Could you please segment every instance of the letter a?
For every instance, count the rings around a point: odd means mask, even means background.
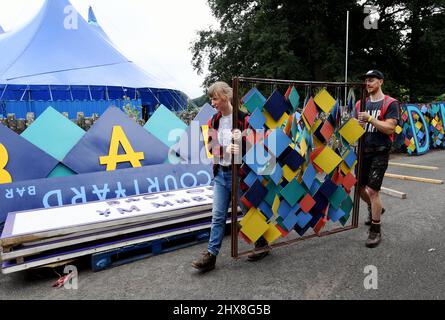
[[[136,153],[133,149],[121,126],[114,126],[113,129],[110,145],[109,156],[103,156],[99,158],[101,165],[107,165],[106,171],[113,171],[117,169],[117,164],[119,163],[130,162],[133,168],[142,167],[140,161],[144,159],[144,153],[140,152]],[[118,153],[119,147],[119,143],[121,144],[126,154],[120,155]]]

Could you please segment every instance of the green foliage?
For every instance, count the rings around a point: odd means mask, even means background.
[[[360,75],[372,68],[380,69],[386,76],[384,91],[401,100],[417,101],[423,99],[430,100],[445,91],[445,58],[442,47],[445,42],[445,0],[413,0],[403,1],[385,0],[365,1],[347,0],[334,1],[292,0],[208,0],[211,10],[220,23],[219,30],[208,29],[199,31],[197,40],[192,44],[193,66],[201,74],[208,62],[209,70],[203,85],[208,86],[216,80],[222,80],[230,83],[233,76],[240,76],[320,81],[339,81],[344,79],[346,10],[350,10],[349,69],[349,81],[358,81]],[[372,5],[378,8],[379,16],[378,29],[365,30],[364,22],[368,14],[364,12],[364,5]]]
[[[139,119],[142,111],[142,107],[134,104],[130,98],[125,96],[124,95],[124,100],[128,102],[123,106],[123,111],[131,118],[136,121]]]
[[[208,95],[205,94],[200,97],[193,99],[192,102],[195,106],[201,107],[202,106],[206,103],[210,103],[210,99],[209,99]]]

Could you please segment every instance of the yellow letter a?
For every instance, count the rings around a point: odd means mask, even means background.
[[[109,155],[100,157],[100,165],[107,165],[106,171],[112,171],[116,170],[118,163],[129,162],[132,164],[133,168],[140,167],[142,166],[140,162],[142,160],[144,160],[144,153],[142,152],[135,153],[126,136],[121,126],[114,126],[113,129],[110,145]],[[126,154],[120,155],[118,154],[119,144],[121,144]]]

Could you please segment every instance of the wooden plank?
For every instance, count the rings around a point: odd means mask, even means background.
[[[213,191],[208,187],[202,187],[145,195],[102,201],[44,209],[40,209],[18,212],[9,214],[5,225],[10,227],[5,229],[0,240],[0,246],[9,247],[28,242],[33,242],[49,238],[70,235],[74,233],[83,232],[125,225],[173,219],[195,212],[211,210]],[[121,207],[125,209],[131,207],[128,211],[129,215],[124,216]],[[137,209],[134,213],[133,207]]]
[[[72,235],[70,239],[64,237],[59,239],[53,238],[54,242],[42,243],[36,247],[24,248],[15,250],[8,253],[4,253],[0,255],[1,259],[4,261],[15,259],[19,257],[26,257],[38,254],[47,251],[95,241],[143,231],[173,224],[191,221],[204,218],[209,218],[213,215],[209,212],[207,213],[202,213],[182,219],[166,222],[165,222],[135,226],[128,229],[123,228],[120,230],[109,230],[102,233],[95,233],[81,236],[77,235]]]
[[[408,168],[419,169],[436,171],[440,169],[438,167],[426,166],[419,165],[407,164],[393,162],[389,162],[389,165],[392,166]]]
[[[382,187],[381,190],[381,192],[387,195],[402,199],[407,199],[407,194],[402,192],[400,192],[396,190],[391,189]]]
[[[119,226],[118,221],[110,221],[112,222],[85,226],[80,226],[69,228],[63,228],[63,229],[41,232],[31,235],[23,235],[7,238],[0,239],[0,245],[5,248],[13,247],[22,244],[61,236],[73,234],[78,232],[91,231],[102,228],[110,228]],[[167,212],[162,214],[154,215],[147,217],[137,217],[125,220],[129,223],[134,224],[145,222],[156,222],[169,219],[176,219],[191,213],[211,210],[212,205],[206,205],[198,207],[194,207],[178,210]]]
[[[107,251],[126,246],[143,243],[149,241],[160,239],[171,236],[188,233],[199,230],[205,229],[211,227],[211,222],[200,226],[188,228],[157,235],[153,235],[132,240],[123,241],[118,243],[106,245],[100,247],[82,250],[74,252],[60,253],[60,255],[56,255],[35,260],[21,264],[17,264],[8,266],[3,265],[1,270],[2,274],[9,274],[34,268],[45,266],[50,264],[62,262],[88,255]],[[230,224],[230,219],[226,221]]]
[[[407,176],[388,173],[387,174],[386,172],[385,177],[402,180],[420,182],[433,184],[437,184],[439,185],[444,184],[443,180],[430,179],[419,177]]]

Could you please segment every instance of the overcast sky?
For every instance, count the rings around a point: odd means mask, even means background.
[[[200,96],[204,93],[201,85],[203,81],[203,76],[198,76],[191,66],[192,55],[190,50],[191,42],[197,38],[196,32],[209,26],[217,26],[217,22],[211,13],[206,0],[70,0],[74,6],[86,20],[88,16],[88,6],[92,6],[98,21],[101,26],[115,44],[128,59],[133,61],[171,87],[181,90],[193,98]],[[31,19],[43,4],[45,0],[0,0],[0,24],[6,31],[11,30]]]

